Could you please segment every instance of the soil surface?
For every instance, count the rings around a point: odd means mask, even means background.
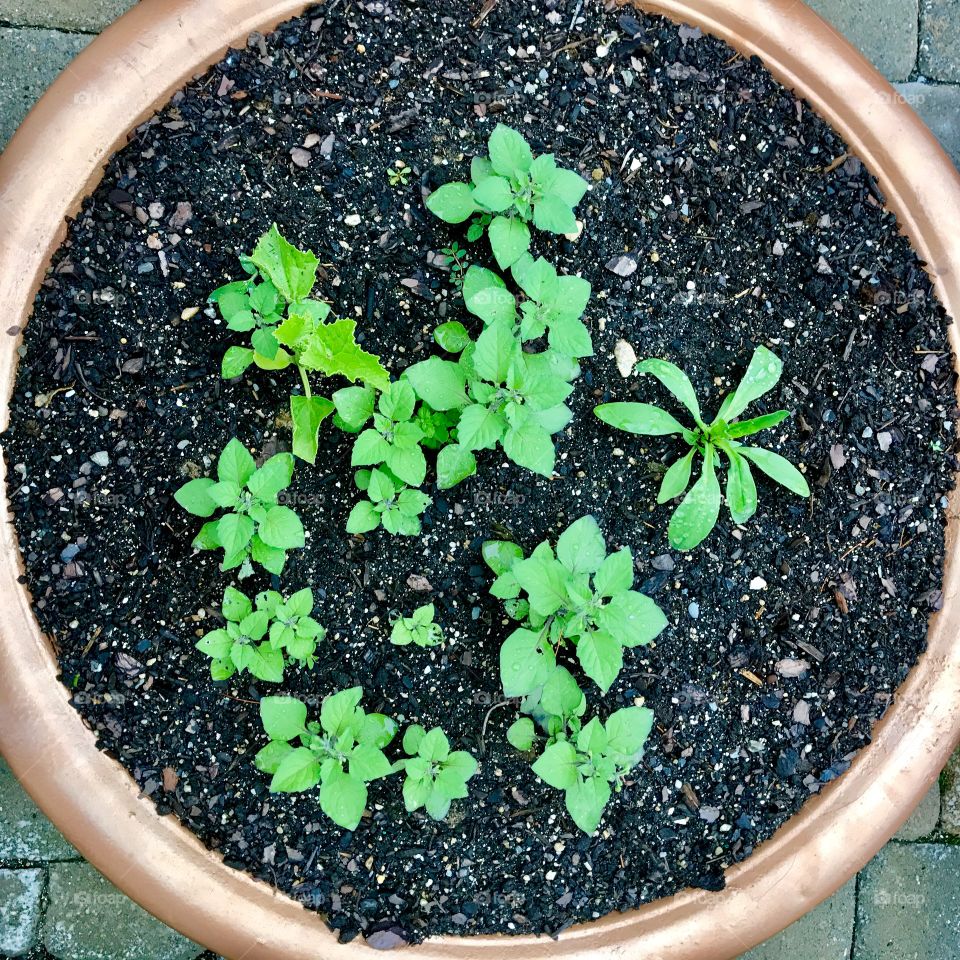
[[[833,131],[762,68],[697,30],[588,2],[371,0],[319,7],[228,56],[132,135],[73,224],[38,297],[25,337],[6,449],[10,494],[38,619],[56,642],[64,678],[84,719],[163,813],[172,811],[212,849],[323,913],[344,940],[363,933],[381,947],[440,933],[547,932],[692,887],[722,888],[724,874],[848,766],[924,646],[929,614],[939,607],[945,500],[953,472],[954,370],[943,309],[872,179]],[[233,434],[264,457],[291,442],[284,414],[292,379],[258,372],[224,384],[218,362],[231,337],[204,302],[211,289],[242,274],[236,260],[272,222],[324,262],[318,292],[359,325],[365,343],[395,372],[436,350],[429,335],[439,321],[468,317],[437,251],[457,239],[473,262],[489,262],[489,250],[427,214],[422,197],[447,179],[462,179],[498,119],[591,180],[578,241],[538,237],[545,255],[594,284],[588,317],[596,346],[571,399],[576,419],[558,442],[558,477],[547,482],[487,452],[474,479],[433,499],[422,538],[348,537],[344,522],[355,499],[347,437],[325,428],[317,468],[299,464],[292,491],[309,539],[284,571],[284,590],[312,585],[329,638],[313,671],[288,671],[286,690],[316,703],[331,691],[362,683],[367,708],[444,730],[482,760],[469,794],[443,823],[404,813],[397,778],[372,784],[368,814],[352,834],[322,817],[314,794],[272,796],[251,758],[264,742],[256,701],[279,688],[244,678],[215,685],[194,640],[217,624],[224,585],[215,554],[190,551],[198,524],[171,500],[184,478],[204,473]],[[497,651],[508,629],[479,554],[483,539],[511,534],[528,549],[589,511],[598,517],[610,545],[633,548],[639,584],[666,610],[671,625],[653,646],[630,651],[621,677],[601,703],[592,687],[590,705],[604,714],[643,698],[658,718],[645,759],[591,838],[575,830],[561,799],[504,740],[516,705],[500,705]],[[814,493],[807,503],[761,479],[759,514],[742,529],[722,519],[702,548],[681,556],[665,540],[669,508],[655,506],[660,473],[680,452],[673,438],[641,439],[612,431],[590,414],[595,402],[635,397],[676,406],[653,381],[621,378],[612,355],[618,339],[684,366],[712,411],[762,342],[784,359],[784,380],[756,411],[790,408],[794,416],[761,439],[805,470]],[[431,599],[449,639],[443,649],[397,648],[388,643],[389,618]],[[399,159],[414,170],[408,186],[390,187],[385,172]],[[258,574],[247,592],[270,585]]]

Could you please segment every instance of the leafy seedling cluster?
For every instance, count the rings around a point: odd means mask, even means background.
[[[208,632],[196,643],[196,648],[211,658],[211,677],[218,681],[227,680],[236,673],[246,671],[262,681],[282,683],[285,665],[290,663],[310,668],[314,665],[317,643],[325,637],[325,629],[309,615],[313,608],[313,595],[309,588],[297,592],[285,602],[277,591],[266,591],[258,594],[253,603],[246,595],[232,586],[227,586],[223,597],[222,610],[225,626]]]
[[[443,632],[441,626],[435,622],[435,607],[433,603],[428,603],[417,608],[410,617],[399,617],[393,623],[391,633],[391,644],[402,646],[413,644],[423,647],[437,646],[443,642]]]
[[[476,239],[486,229],[494,256],[501,269],[509,268],[528,250],[531,242],[530,222],[540,230],[561,235],[575,233],[578,228],[574,210],[590,186],[575,172],[558,167],[552,153],[534,157],[529,144],[519,132],[503,124],[497,124],[488,141],[488,157],[475,157],[471,164],[471,181],[444,184],[426,199],[427,208],[446,223],[457,224],[475,218],[471,238]]]
[[[685,373],[672,363],[659,359],[647,359],[636,366],[636,372],[655,376],[690,413],[696,426],[688,429],[666,411],[649,403],[621,402],[602,404],[594,409],[599,419],[617,428],[634,434],[655,436],[679,434],[690,447],[689,452],[669,468],[663,478],[657,500],[661,504],[684,494],[689,484],[696,455],[703,459],[702,473],[671,516],[668,531],[670,544],[678,550],[692,550],[708,536],[720,516],[721,490],[716,471],[721,455],[728,460],[726,499],[734,523],[743,524],[752,517],[758,508],[758,494],[751,463],[775,482],[801,497],[811,495],[806,479],[787,459],[771,451],[741,443],[741,439],[777,425],[790,415],[784,409],[745,420],[737,420],[747,407],[776,386],[782,374],[782,361],[764,346],[757,347],[737,388],[725,397],[713,422],[705,424],[693,386]]]
[[[261,722],[270,741],[255,757],[256,768],[272,776],[270,792],[305,792],[319,785],[319,802],[323,813],[339,826],[352,832],[359,824],[366,807],[369,783],[402,771],[405,775],[403,794],[407,810],[412,812],[425,806],[429,815],[440,820],[447,815],[452,800],[468,796],[467,782],[477,771],[477,761],[466,751],[451,751],[447,737],[439,727],[427,732],[415,724],[404,733],[403,746],[408,756],[391,764],[384,751],[393,740],[398,728],[394,720],[380,713],[368,713],[359,705],[363,692],[359,686],[328,695],[322,702],[319,721],[308,721],[305,703],[293,697],[264,697],[260,703]]]
[[[176,501],[189,513],[205,518],[221,513],[219,517],[204,524],[194,541],[196,549],[223,549],[224,557],[221,567],[224,571],[237,568],[241,579],[252,574],[255,562],[271,573],[279,575],[283,570],[289,550],[304,547],[304,528],[293,508],[278,503],[278,495],[291,484],[294,465],[293,457],[288,453],[276,454],[258,468],[253,457],[238,439],[231,439],[220,455],[217,466],[217,479],[199,478],[187,482],[175,494]]]

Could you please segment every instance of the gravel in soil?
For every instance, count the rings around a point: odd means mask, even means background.
[[[848,765],[924,646],[928,615],[939,607],[945,496],[953,481],[954,375],[944,312],[870,176],[837,135],[761,66],[696,30],[592,2],[421,3],[377,0],[316,8],[227,56],[133,134],[75,220],[38,297],[25,337],[5,453],[16,524],[38,620],[54,639],[76,709],[162,812],[172,812],[229,863],[265,879],[324,915],[345,941],[362,933],[381,947],[438,933],[545,932],[647,902],[687,886],[722,888],[724,868],[742,859]],[[216,624],[225,577],[214,555],[189,550],[197,525],[171,499],[185,478],[204,474],[233,434],[263,457],[289,446],[286,376],[259,372],[225,384],[217,373],[229,335],[204,302],[211,289],[240,274],[236,259],[271,222],[322,258],[320,290],[395,372],[433,351],[430,333],[439,321],[467,317],[438,250],[463,235],[427,215],[424,193],[459,177],[501,119],[590,180],[578,240],[537,239],[542,253],[594,284],[588,318],[596,346],[571,399],[576,418],[558,442],[558,476],[547,482],[487,452],[475,479],[434,497],[422,538],[348,537],[343,528],[354,498],[347,437],[324,429],[317,468],[298,467],[291,495],[308,531],[307,548],[291,556],[283,587],[313,586],[329,637],[315,670],[292,675],[284,689],[316,703],[327,693],[361,682],[367,708],[444,730],[482,760],[470,793],[442,824],[404,813],[396,778],[372,785],[368,816],[349,834],[322,818],[314,795],[271,796],[251,757],[263,743],[256,701],[277,688],[244,679],[214,685],[194,640]],[[508,532],[528,549],[589,511],[599,518],[610,545],[633,548],[638,582],[666,610],[671,625],[652,647],[635,649],[607,698],[589,697],[602,714],[642,699],[657,716],[647,755],[591,838],[575,831],[561,800],[504,740],[516,708],[499,705],[497,650],[508,629],[478,553],[482,540]],[[713,410],[761,342],[784,358],[785,377],[761,409],[789,408],[794,415],[762,439],[804,469],[815,492],[807,503],[761,481],[759,514],[741,530],[726,515],[702,548],[680,556],[666,543],[667,508],[654,506],[660,473],[678,452],[672,440],[613,433],[590,414],[595,402],[634,397],[672,405],[655,383],[621,378],[612,353],[622,338],[641,356],[662,356],[683,365]],[[393,648],[388,642],[389,617],[431,599],[449,639],[443,649]],[[408,186],[389,187],[386,171],[400,159],[414,171]],[[470,261],[488,262],[484,244],[468,246]]]

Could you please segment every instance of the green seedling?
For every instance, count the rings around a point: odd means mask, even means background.
[[[462,291],[466,266],[466,250],[457,243],[453,242],[447,247],[442,248],[440,252],[445,259],[445,264],[449,269],[451,281],[458,291]]]
[[[205,519],[222,510],[221,516],[204,524],[193,543],[194,547],[202,550],[223,549],[225,555],[220,568],[227,570],[239,567],[241,580],[253,572],[252,563],[257,563],[269,572],[279,575],[284,567],[288,550],[304,547],[304,529],[294,509],[277,503],[279,494],[291,484],[295,459],[288,453],[276,454],[257,469],[254,458],[235,437],[225,447],[218,460],[217,479],[200,478],[189,481],[175,493],[175,499],[187,512]]]
[[[367,783],[392,774],[393,768],[382,750],[393,740],[397,727],[392,719],[379,713],[367,714],[359,705],[363,692],[360,686],[326,696],[321,706],[320,720],[307,723],[307,709],[304,703],[292,697],[264,697],[260,703],[260,717],[271,742],[257,753],[254,763],[259,770],[272,775],[270,792],[302,792],[320,785],[319,802],[323,813],[345,830],[356,830],[367,803]]]
[[[500,652],[501,680],[506,697],[527,697],[545,685],[555,671],[557,650],[572,645],[582,670],[606,693],[622,669],[624,649],[650,643],[667,626],[667,619],[651,598],[631,589],[634,581],[633,557],[628,547],[608,556],[601,531],[593,516],[585,516],[568,527],[557,540],[556,550],[545,540],[526,558],[520,545],[506,541],[489,541],[483,545],[483,557],[496,575],[490,593],[510,603],[509,611],[523,624],[505,640]]]
[[[412,643],[422,647],[431,647],[443,643],[443,632],[441,627],[434,622],[435,612],[434,604],[428,603],[417,608],[410,617],[400,617],[394,621],[391,633],[391,643],[397,645],[408,645]]]
[[[354,506],[348,518],[347,531],[352,534],[362,534],[376,529],[382,525],[387,532],[395,535],[418,536],[421,531],[421,517],[426,508],[432,503],[432,499],[421,491],[408,488],[385,468],[375,468],[370,471],[358,471],[356,478],[357,486],[368,494],[369,500],[361,501]]]
[[[724,398],[715,419],[709,425],[704,422],[696,395],[688,377],[676,365],[660,359],[647,359],[636,366],[637,373],[654,375],[692,415],[696,426],[691,430],[678,422],[671,414],[652,404],[632,402],[606,403],[595,408],[596,415],[606,423],[631,433],[654,436],[680,434],[691,449],[665,472],[658,495],[659,504],[683,495],[689,484],[696,454],[703,458],[702,473],[670,518],[668,533],[670,544],[678,550],[692,550],[708,536],[718,520],[721,502],[721,488],[715,471],[721,454],[728,460],[726,499],[734,523],[743,524],[751,518],[758,508],[757,488],[751,469],[751,463],[782,487],[804,498],[811,494],[805,477],[785,458],[769,450],[740,443],[740,439],[777,425],[790,415],[785,409],[746,420],[737,420],[750,403],[772,390],[782,375],[782,361],[762,345],[755,350],[745,374],[738,387]]]
[[[226,626],[207,633],[196,643],[196,648],[211,658],[211,677],[218,681],[229,679],[237,672],[246,671],[261,680],[276,683],[282,682],[285,664],[291,662],[313,667],[317,642],[326,634],[322,626],[309,616],[313,606],[312,592],[308,589],[301,590],[285,602],[279,593],[270,590],[259,594],[254,605],[246,595],[229,585],[223,596],[222,611]]]
[[[410,813],[422,808],[435,820],[443,820],[448,814],[452,800],[468,797],[468,781],[477,773],[478,763],[468,751],[451,751],[448,739],[439,727],[426,731],[421,725],[412,725],[404,732],[403,747],[409,758],[398,760],[394,769],[404,771],[403,796],[406,809]]]
[[[410,167],[402,160],[396,160],[393,167],[387,168],[387,174],[388,180],[391,186],[404,186],[408,184],[412,171]]]
[[[534,158],[529,145],[520,132],[499,123],[488,140],[488,157],[475,157],[471,164],[471,183],[449,183],[434,191],[426,200],[427,208],[445,222],[456,224],[477,216],[484,220],[494,256],[501,269],[509,268],[530,248],[531,236],[528,224],[532,222],[538,229],[557,234],[576,233],[577,225],[574,210],[590,185],[575,172],[557,167],[554,155],[546,154]]]
[[[312,252],[300,250],[286,241],[275,224],[260,239],[250,257],[242,260],[252,275],[246,280],[227,284],[214,292],[209,299],[217,305],[230,330],[251,332],[251,346],[231,346],[223,357],[222,376],[229,379],[242,375],[251,364],[273,372],[293,365],[297,368],[304,394],[291,396],[290,409],[293,426],[293,453],[312,464],[316,460],[319,425],[335,408],[330,400],[312,393],[309,374],[336,375],[382,387],[389,383],[389,376],[377,357],[364,351],[356,344],[356,322],[344,319],[329,321],[331,310],[329,303],[311,298],[320,262]]]
[[[537,738],[534,720],[544,729],[548,744],[578,734],[581,727],[581,719],[587,708],[586,697],[573,676],[565,667],[558,665],[549,674],[542,687],[524,698],[521,708],[533,716],[520,718],[507,730],[507,739],[515,748],[524,752],[529,751]]]
[[[559,275],[554,267],[541,257],[535,260],[527,253],[514,264],[512,272],[514,279],[525,295],[518,308],[516,300],[501,277],[493,271],[474,265],[467,270],[463,286],[463,295],[467,309],[486,323],[509,323],[518,329],[521,341],[535,340],[547,334],[550,349],[574,359],[594,355],[591,335],[582,320],[591,292],[590,284],[580,277]]]
[[[517,464],[549,478],[553,472],[556,454],[552,436],[566,428],[572,414],[564,402],[573,389],[569,382],[580,371],[575,362],[552,350],[537,354],[525,354],[511,323],[501,318],[487,326],[474,343],[469,343],[457,362],[432,357],[408,368],[404,374],[420,398],[436,411],[458,411],[457,442],[441,449],[437,461],[438,487],[446,490],[476,472],[475,451],[502,446],[506,455]]]
[[[574,739],[559,739],[548,745],[533,765],[534,772],[549,785],[564,791],[566,807],[575,823],[584,833],[591,834],[596,830],[614,790],[619,792],[627,775],[641,760],[645,743],[653,726],[653,712],[646,707],[628,707],[612,713],[604,725],[596,716],[583,726]]]

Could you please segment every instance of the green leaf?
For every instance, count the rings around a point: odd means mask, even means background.
[[[408,755],[412,756],[417,755],[420,743],[426,732],[424,728],[418,724],[411,724],[405,731],[402,741],[402,745],[404,750]]]
[[[390,452],[391,446],[376,429],[368,428],[359,434],[352,448],[351,461],[352,466],[375,465],[383,462]]]
[[[724,419],[729,422],[736,419],[749,404],[772,389],[778,382],[782,373],[782,361],[766,347],[760,346],[755,350],[744,376],[731,398],[724,402]]]
[[[255,460],[238,439],[234,438],[227,444],[219,457],[217,471],[220,482],[231,482],[240,487],[244,486],[256,470]]]
[[[631,587],[634,581],[634,570],[632,553],[628,548],[624,548],[605,558],[594,575],[594,589],[600,597],[610,597]]]
[[[210,632],[203,636],[195,645],[196,649],[215,660],[222,660],[229,656],[232,640],[225,630],[219,629]]]
[[[475,156],[471,161],[471,179],[474,185],[478,185],[487,178],[494,175],[493,166],[488,157]]]
[[[292,749],[284,755],[277,768],[270,785],[271,792],[301,792],[313,788],[320,780],[320,764],[315,756],[309,749],[302,747],[297,747]]]
[[[274,502],[279,493],[291,484],[294,467],[294,457],[288,453],[278,453],[265,462],[253,475],[248,482],[247,487],[254,496],[263,501]]]
[[[508,742],[516,749],[522,752],[526,752],[532,748],[535,737],[535,728],[532,720],[527,717],[522,717],[517,720],[511,725],[506,734]]]
[[[368,491],[372,500],[377,503],[382,503],[392,499],[396,493],[396,487],[388,475],[383,470],[375,469],[371,472],[368,487]]]
[[[520,133],[503,124],[497,124],[489,139],[488,150],[493,171],[501,176],[516,179],[530,170],[533,159],[529,145]]]
[[[360,743],[349,755],[349,773],[365,782],[370,782],[389,775],[392,771],[392,766],[390,762],[380,749],[372,745]]]
[[[252,613],[252,603],[243,593],[232,586],[228,586],[225,590],[222,605],[222,613],[226,620],[239,623]]]
[[[219,508],[234,508],[237,504],[240,498],[240,487],[235,483],[228,481],[219,482],[208,488],[208,495]]]
[[[334,404],[329,400],[320,396],[309,397],[294,394],[290,398],[290,409],[292,424],[293,455],[311,464],[315,464],[318,448],[318,436],[320,424],[334,409]]]
[[[666,616],[651,598],[635,591],[624,591],[613,596],[608,604],[601,608],[598,615],[598,622],[602,629],[618,639],[623,646],[630,647],[649,643],[662,632],[667,625]]]
[[[265,276],[269,278],[280,293],[289,302],[302,300],[308,297],[316,281],[316,273],[319,262],[312,252],[299,250],[288,242],[280,233],[275,222],[268,232],[261,237],[250,259]]]
[[[397,444],[389,448],[385,460],[388,467],[399,479],[412,487],[418,487],[424,482],[427,466],[424,454],[419,446],[403,447]]]
[[[552,652],[541,651],[539,634],[521,628],[510,634],[501,646],[499,659],[502,685],[506,697],[525,696],[545,683],[556,664]]]
[[[591,515],[587,515],[574,522],[560,535],[556,543],[556,554],[559,561],[572,573],[595,573],[606,558],[606,547],[603,535],[595,518]]]
[[[463,324],[458,321],[449,321],[438,326],[434,332],[434,340],[442,349],[450,353],[459,353],[471,342],[469,334]]]
[[[618,753],[627,758],[638,758],[652,729],[654,717],[653,711],[648,708],[635,706],[621,709],[611,714],[605,725],[608,741],[608,750]]]
[[[586,675],[595,681],[603,693],[606,693],[615,680],[623,666],[623,654],[620,642],[607,632],[600,630],[582,634],[577,644],[577,656]]]
[[[291,744],[279,741],[271,741],[255,755],[254,762],[257,769],[271,775],[275,773],[284,759],[294,748]]]
[[[359,738],[361,742],[383,749],[391,743],[397,731],[397,723],[391,718],[379,713],[371,713],[364,717]]]
[[[209,496],[209,491],[215,482],[209,478],[198,478],[189,481],[178,489],[174,494],[174,498],[179,505],[190,514],[201,517],[208,517],[215,513],[218,507],[215,501]]]
[[[516,298],[507,290],[504,280],[494,272],[476,265],[471,265],[464,276],[463,293],[465,303],[468,310],[489,325],[499,322],[512,325],[516,318]],[[510,325],[507,330],[513,330]]]
[[[355,718],[357,708],[364,692],[359,685],[327,696],[321,705],[320,722],[323,729],[332,736],[341,736],[350,726]]]
[[[760,448],[743,446],[737,448],[737,452],[751,461],[762,471],[777,483],[801,497],[809,497],[810,489],[802,473],[785,458],[773,452]]]
[[[281,651],[272,649],[268,644],[262,644],[256,647],[247,647],[247,656],[245,667],[252,675],[266,682],[280,683],[283,679],[284,659]]]
[[[402,791],[406,812],[413,812],[423,807],[433,790],[433,782],[428,778],[418,778],[408,775],[404,781]]]
[[[477,463],[474,453],[460,444],[449,444],[441,449],[438,453],[436,467],[438,488],[443,490],[452,488],[477,471]]]
[[[294,617],[307,617],[312,612],[314,604],[313,591],[309,588],[303,588],[289,597],[285,606],[287,615]]]
[[[251,339],[251,343],[254,350],[255,354],[272,361],[276,359],[280,348],[279,343],[272,330],[265,328],[261,328],[253,332]]]
[[[790,412],[786,410],[781,410],[776,412],[732,424],[728,424],[725,433],[726,437],[732,439],[754,434],[763,430],[775,426],[790,416]]]
[[[548,342],[551,348],[568,356],[577,358],[581,357],[592,356],[594,352],[592,339],[586,326],[581,320],[557,316],[551,320],[548,333]]]
[[[447,223],[456,224],[462,223],[478,210],[471,187],[465,183],[454,182],[443,185],[428,196],[425,202],[428,209],[435,215]]]
[[[696,448],[694,447],[682,458],[676,461],[665,473],[657,496],[657,502],[661,504],[681,495],[686,489],[689,484]]]
[[[270,696],[261,698],[259,710],[264,729],[271,740],[287,741],[292,740],[304,732],[306,727],[307,709],[305,704],[296,698],[285,696]]]
[[[578,778],[567,790],[565,797],[566,807],[576,825],[586,834],[592,834],[598,827],[606,806],[611,796],[610,784],[602,777],[594,776],[582,780]]]
[[[587,181],[574,171],[560,168],[556,168],[552,175],[541,181],[535,171],[531,171],[542,186],[566,205],[572,208],[577,206],[589,188]]]
[[[510,427],[504,435],[502,440],[504,451],[513,462],[533,472],[548,478],[553,475],[556,459],[556,451],[550,433],[535,420],[531,419],[516,427]]]
[[[445,819],[449,811],[452,801],[439,790],[435,784],[433,789],[427,799],[425,807],[426,811],[431,818],[438,821]]]
[[[675,434],[683,434],[686,430],[671,414],[651,404],[634,402],[615,402],[601,405],[594,408],[594,412],[600,420],[617,428],[634,434],[655,436]]]
[[[578,781],[576,748],[568,741],[562,740],[547,746],[542,755],[536,760],[532,766],[533,771],[545,782],[556,789],[567,790]]]
[[[362,818],[367,799],[367,787],[361,780],[343,771],[339,766],[335,766],[320,786],[319,799],[321,810],[335,823],[349,831],[355,830]]]
[[[223,379],[232,379],[242,375],[254,360],[254,353],[252,349],[239,346],[230,346],[225,352],[222,360],[221,375]]]
[[[372,531],[380,526],[380,515],[375,509],[373,504],[369,501],[364,500],[357,503],[352,509],[347,522],[346,529],[349,534],[360,534]]]
[[[511,570],[529,597],[531,608],[542,616],[549,616],[568,604],[566,586],[569,575],[563,565],[551,556],[539,555],[535,552],[530,557],[516,562]]]
[[[513,205],[514,199],[509,180],[501,176],[492,175],[482,180],[473,190],[473,200],[477,205],[486,210],[498,213],[505,211]]]
[[[499,576],[511,570],[516,562],[523,559],[523,549],[515,543],[507,541],[485,541],[482,547],[482,555],[484,560],[494,573]]]
[[[306,369],[317,370],[328,376],[340,375],[352,380],[359,380],[382,389],[389,384],[389,375],[376,356],[366,352],[357,345],[355,338],[356,322],[342,319],[329,324],[320,325],[314,332],[300,357],[300,362]]]
[[[348,429],[353,432],[358,432],[374,414],[375,392],[372,387],[362,386],[351,386],[340,389],[333,393],[331,398],[337,413]]]
[[[712,446],[707,446],[702,474],[678,507],[671,518],[668,529],[669,541],[674,548],[682,550],[691,550],[704,540],[716,524],[719,514],[721,497],[719,484],[716,477],[714,465],[714,452]]]
[[[201,550],[209,550],[216,549],[222,546],[219,540],[217,533],[218,521],[209,521],[203,525],[191,545],[196,549]]]
[[[733,521],[739,524],[747,522],[756,512],[758,506],[757,489],[747,460],[730,447],[726,450],[730,463],[727,479],[726,497]]]
[[[506,269],[512,266],[529,249],[531,238],[528,226],[518,217],[496,216],[487,228],[492,251],[498,265],[502,269]]]
[[[493,448],[502,437],[507,425],[503,415],[480,404],[467,406],[461,415],[457,430],[458,443],[468,451]]]
[[[284,506],[274,506],[268,510],[265,518],[258,528],[258,535],[266,545],[285,550],[303,547],[305,542],[303,526],[298,516],[291,508]]]
[[[445,760],[449,756],[450,748],[448,739],[440,728],[436,727],[427,732],[421,739],[417,751],[419,756],[432,763]]]
[[[581,715],[585,708],[586,702],[585,697],[571,673],[562,666],[557,666],[543,687],[540,703],[542,707],[547,713],[562,717],[569,717]]]
[[[258,535],[253,535],[251,542],[251,559],[269,572],[279,576],[285,564],[286,554],[284,550],[265,544]]]
[[[388,385],[381,394],[378,405],[379,412],[393,422],[407,421],[412,417],[417,399],[413,386],[406,380],[399,380]]]
[[[466,375],[458,363],[436,357],[432,357],[406,368],[404,375],[409,381],[418,396],[432,408],[438,411],[456,410],[466,405],[468,401],[465,391]]]
[[[249,544],[254,531],[254,523],[249,516],[233,513],[229,513],[221,517],[217,525],[217,537],[219,542],[223,547],[227,557],[245,551]]]
[[[652,358],[645,360],[637,365],[636,372],[642,374],[651,374],[663,384],[686,408],[691,414],[699,425],[702,419],[699,403],[692,385],[686,374],[678,367],[672,363],[661,359]]]
[[[558,195],[547,195],[534,203],[533,214],[533,220],[538,229],[557,234],[571,234],[577,232],[577,225],[576,218],[570,205],[564,202]]]

